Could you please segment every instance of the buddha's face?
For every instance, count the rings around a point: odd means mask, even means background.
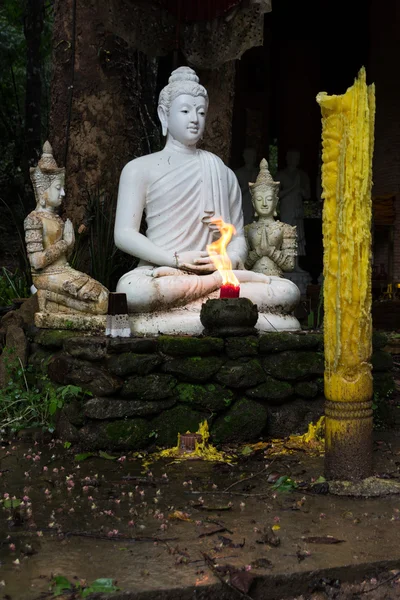
[[[54,180],[50,186],[46,191],[44,195],[45,195],[46,207],[51,209],[55,209],[59,207],[62,203],[62,199],[65,195],[64,188],[64,177],[60,176]]]
[[[166,115],[166,123],[168,131],[174,139],[186,146],[196,145],[201,138],[204,132],[207,112],[207,100],[202,96],[193,96],[186,93],[175,98],[171,103],[168,115]]]
[[[252,199],[254,208],[256,213],[261,217],[273,217],[275,212],[276,207],[278,198],[274,189],[265,187],[259,187],[252,192]]]

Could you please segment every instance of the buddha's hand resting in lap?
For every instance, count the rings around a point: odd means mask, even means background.
[[[215,272],[216,268],[213,261],[206,251],[189,251],[177,254],[176,256],[177,267],[182,270],[198,274],[205,274]],[[231,257],[232,267],[234,269],[238,267],[239,261],[236,257]],[[213,258],[218,258],[217,256]]]

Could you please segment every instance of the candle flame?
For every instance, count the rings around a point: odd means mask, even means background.
[[[226,223],[221,219],[213,219],[213,223],[217,226],[221,234],[221,237],[207,246],[207,251],[214,265],[221,275],[223,280],[222,285],[229,284],[236,287],[240,285],[238,280],[232,270],[232,263],[227,253],[226,249],[233,235],[236,234],[236,229],[232,224]]]

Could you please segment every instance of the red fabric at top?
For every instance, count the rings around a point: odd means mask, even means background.
[[[241,0],[158,0],[158,4],[162,5],[166,9],[177,17],[179,16],[179,20],[182,22],[197,21],[212,20],[222,15],[235,6],[241,3]]]

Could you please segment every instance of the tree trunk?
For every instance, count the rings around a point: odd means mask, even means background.
[[[50,141],[59,164],[66,166],[66,194],[65,211],[76,224],[83,222],[87,213],[88,193],[100,188],[116,195],[121,170],[127,162],[137,157],[159,149],[159,133],[153,114],[156,103],[155,94],[157,61],[130,47],[116,34],[110,34],[107,24],[111,21],[118,23],[119,14],[115,4],[109,10],[94,0],[59,0],[55,8],[53,43],[53,76],[51,90],[50,125]]]
[[[41,55],[41,37],[44,25],[44,0],[27,0],[24,18],[24,33],[26,41],[26,55],[27,59],[26,70],[25,122],[24,141],[24,167],[31,166],[36,163],[38,158],[41,147],[41,110],[42,92],[41,69],[42,58]]]
[[[223,160],[225,164],[228,164],[230,159],[232,138],[232,122],[235,87],[235,61],[231,61],[226,63],[218,69],[210,70],[196,70],[200,79],[200,83],[207,89],[209,97],[209,108],[207,116],[206,128],[204,136],[204,140],[200,147],[217,155]]]

